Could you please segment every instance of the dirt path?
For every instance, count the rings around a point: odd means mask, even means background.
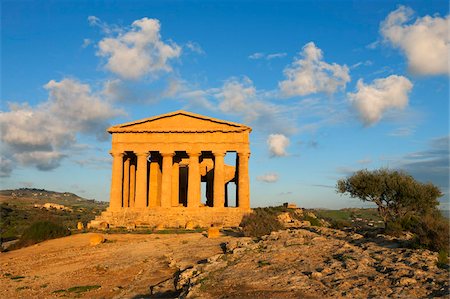
[[[130,234],[121,234],[105,235],[107,242],[96,246],[89,246],[89,239],[92,234],[88,233],[47,241],[27,248],[0,254],[0,298],[55,298],[59,297],[98,298],[130,298],[140,294],[149,294],[149,286],[171,277],[178,268],[184,269],[208,257],[222,252],[220,245],[233,237],[221,237],[214,239],[209,239],[200,233],[182,234],[152,234],[148,235]],[[93,290],[76,293],[76,289],[67,290],[78,286],[92,286]]]

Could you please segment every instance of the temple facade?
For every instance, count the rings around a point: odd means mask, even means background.
[[[248,169],[250,152],[249,141],[250,127],[235,123],[212,118],[184,111],[177,111],[166,114],[110,127],[108,131],[112,136],[112,174],[110,196],[110,206],[107,211],[93,221],[91,226],[97,226],[101,223],[114,227],[121,226],[154,226],[179,227],[188,222],[193,222],[200,226],[208,226],[214,224],[226,226],[238,226],[243,215],[250,211],[249,173]],[[234,160],[231,166],[225,163],[231,156]],[[234,184],[232,189],[229,184]]]

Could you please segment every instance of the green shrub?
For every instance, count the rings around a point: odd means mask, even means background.
[[[70,235],[70,231],[66,228],[61,225],[48,221],[40,221],[34,223],[26,229],[17,243],[12,246],[14,247],[9,249],[16,249],[28,246],[47,240],[66,236]]]
[[[441,249],[439,252],[438,257],[437,266],[440,268],[444,269],[448,267],[449,261],[448,255],[448,251],[446,251]]]
[[[409,230],[415,235],[414,242],[419,247],[423,247],[437,252],[442,251],[449,252],[450,243],[450,239],[449,220],[437,213],[433,213],[410,221],[405,229]]]
[[[403,224],[399,221],[395,222],[390,222],[386,223],[385,232],[386,234],[397,237],[401,236],[404,231],[408,229],[401,225]]]
[[[317,218],[315,218],[311,216],[306,214],[306,215],[303,216],[303,220],[308,221],[310,222],[311,226],[318,226],[318,227],[322,226],[322,225],[321,221]]]
[[[277,217],[280,212],[271,208],[256,208],[252,213],[245,216],[243,218],[240,225],[245,236],[256,237],[261,237],[265,235],[269,234],[273,231],[284,229],[284,226],[278,221]]]
[[[334,219],[336,220],[331,220],[331,228],[336,229],[341,229],[349,227],[352,227],[352,225],[351,221],[343,219]]]

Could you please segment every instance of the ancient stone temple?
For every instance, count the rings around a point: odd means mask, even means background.
[[[238,226],[243,215],[250,212],[249,178],[248,165],[250,153],[249,142],[250,127],[235,123],[212,118],[184,111],[177,111],[166,114],[110,127],[107,131],[112,134],[112,173],[110,199],[110,207],[92,222],[90,226],[107,225],[114,227],[152,226],[183,227],[189,222],[199,226],[208,226],[214,224],[226,226]],[[235,161],[234,166],[224,163],[231,157]],[[230,190],[234,190],[234,194],[230,194]],[[232,189],[229,184],[234,184]]]

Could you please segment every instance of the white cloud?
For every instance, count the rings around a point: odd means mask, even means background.
[[[409,136],[413,135],[415,131],[415,127],[401,127],[394,130],[390,133],[388,134],[389,136],[398,137],[402,137]]]
[[[276,53],[268,54],[266,57],[267,60],[271,60],[277,58],[282,58],[286,56],[288,54],[286,53],[282,52],[284,53]]]
[[[359,160],[358,159],[357,163],[363,165],[371,164],[373,162],[372,159],[368,158],[363,159]]]
[[[87,48],[92,42],[90,39],[87,38],[83,39],[82,49],[83,48]]]
[[[385,40],[392,44],[394,47],[398,48],[406,55],[410,71],[417,74],[424,75],[430,75],[449,74],[449,65],[450,37],[449,33],[450,23],[450,14],[445,17],[434,16],[436,17],[426,16],[417,18],[414,23],[406,24],[412,20],[414,12],[410,7],[401,6],[396,10],[391,12],[381,24],[380,31]]]
[[[184,109],[196,109],[200,108],[212,111],[240,117],[244,123],[250,125],[256,129],[267,133],[276,132],[288,135],[295,133],[297,130],[295,121],[294,121],[297,110],[289,106],[269,101],[276,96],[273,92],[268,92],[256,89],[253,83],[249,78],[244,76],[240,78],[232,77],[226,80],[222,86],[208,89],[198,89],[197,86],[190,86],[185,82],[180,90],[177,91],[176,98],[183,101],[187,101],[187,105]]]
[[[300,54],[300,58],[296,58],[293,63],[284,69],[284,74],[287,78],[286,80],[279,82],[279,87],[283,95],[288,97],[297,96],[302,96],[315,93],[324,92],[330,94],[335,93],[338,88],[345,88],[346,84],[350,81],[349,68],[345,65],[339,65],[335,63],[329,64],[323,61],[323,55],[322,50],[315,46],[314,42],[310,42],[302,48],[302,52]]]
[[[18,162],[22,165],[29,166],[34,166],[41,170],[48,170],[58,167],[61,161],[66,155],[64,151],[77,146],[77,134],[94,135],[100,140],[104,140],[107,136],[105,130],[109,125],[110,119],[123,113],[122,111],[115,108],[92,92],[89,86],[72,79],[65,79],[59,82],[52,80],[44,86],[49,92],[48,100],[33,108],[27,104],[20,105],[9,103],[9,111],[0,112],[1,141],[4,158],[10,160]]]
[[[349,68],[351,69],[355,69],[360,67],[361,66],[370,66],[374,63],[372,61],[368,60],[364,61],[362,61],[354,64]]]
[[[268,183],[273,183],[277,182],[279,178],[278,174],[274,173],[268,173],[257,177],[257,180],[260,181]]]
[[[186,48],[187,48],[191,51],[195,53],[200,54],[200,55],[205,54],[204,50],[202,48],[198,43],[191,41],[190,41],[186,43]]]
[[[290,141],[285,135],[281,134],[270,134],[267,140],[267,143],[269,147],[269,150],[272,156],[285,156],[287,155],[286,148],[290,145]]]
[[[260,129],[266,131],[275,131],[290,134],[294,133],[296,129],[290,118],[290,107],[273,104],[265,99],[269,96],[263,92],[257,90],[254,86],[252,81],[246,77],[241,78],[243,79],[233,78],[228,79],[220,89],[212,89],[214,100],[218,102],[219,110],[224,113],[232,114],[242,116],[245,122],[256,126]]]
[[[97,25],[101,24],[101,22],[99,18],[95,16],[88,16],[88,22],[90,26],[99,26]]]
[[[357,87],[357,91],[354,93],[348,93],[349,100],[358,112],[362,121],[367,125],[373,124],[379,121],[382,117],[384,113],[392,109],[404,109],[408,104],[408,93],[412,90],[413,84],[408,79],[402,76],[392,75],[386,78],[376,79],[371,84],[365,85],[362,79],[358,80]]]
[[[257,53],[254,53],[248,56],[250,57],[247,58],[251,59],[254,59],[255,60],[263,58],[265,55],[266,54],[259,52],[255,52]]]
[[[267,54],[260,52],[256,52],[248,56],[249,59],[256,60],[261,59],[270,60],[278,58],[282,58],[286,56],[288,54],[284,52],[279,53],[275,53]]]
[[[218,96],[221,100],[219,108],[222,112],[229,113],[238,113],[249,110],[249,105],[248,100],[256,95],[256,90],[249,78],[245,77],[241,82],[235,79],[232,79],[225,82],[221,92]]]
[[[148,74],[155,76],[161,72],[170,72],[172,69],[168,61],[177,58],[181,55],[181,48],[173,42],[164,43],[161,39],[160,30],[160,22],[156,19],[143,18],[133,22],[129,30],[118,32],[115,37],[107,37],[101,40],[98,45],[99,49],[96,55],[107,58],[106,68],[112,72],[126,79],[138,79]],[[98,18],[89,23],[99,24]]]

